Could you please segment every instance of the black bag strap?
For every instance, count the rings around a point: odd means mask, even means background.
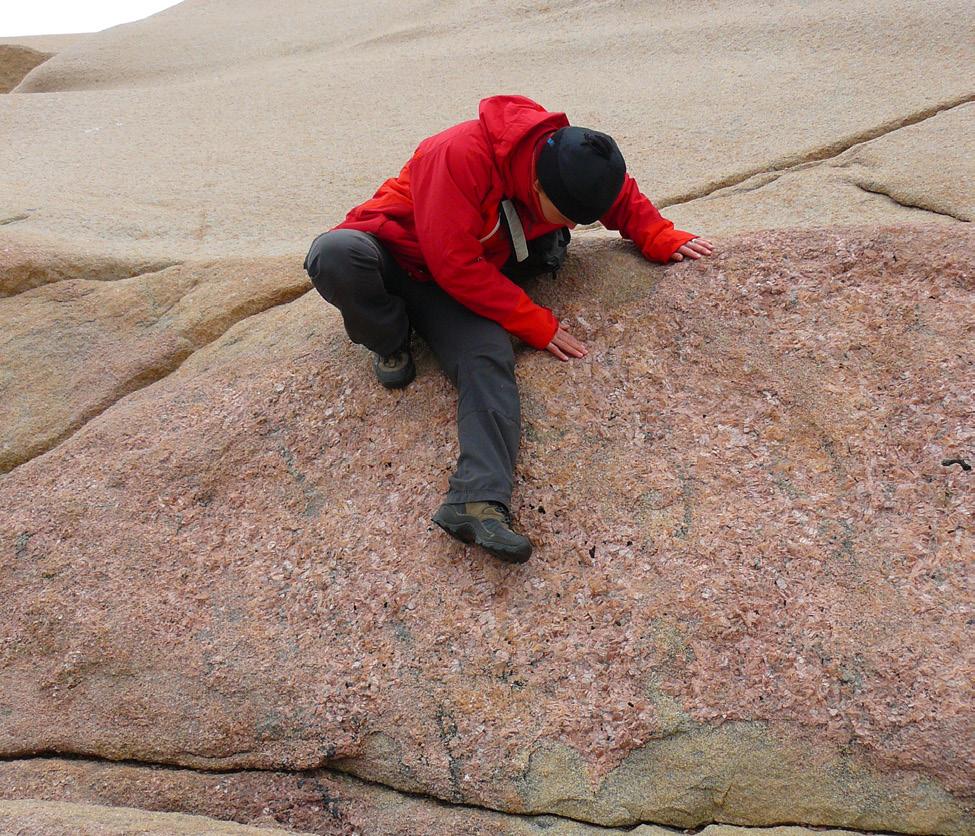
[[[571,235],[567,227],[562,227],[530,241],[526,237],[522,223],[512,200],[504,198],[499,208],[499,222],[506,228],[512,247],[512,255],[502,269],[503,273],[514,280],[519,281],[547,272],[554,278],[565,260],[567,248]]]

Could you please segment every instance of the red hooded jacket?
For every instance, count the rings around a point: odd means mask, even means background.
[[[541,142],[556,130],[569,124],[564,113],[550,112],[524,96],[495,96],[480,101],[478,120],[464,122],[422,141],[399,175],[384,182],[372,198],[350,211],[338,228],[356,229],[376,235],[414,280],[435,280],[445,291],[475,313],[498,322],[505,329],[538,349],[547,347],[560,323],[549,309],[533,303],[525,291],[499,271],[510,255],[510,243],[501,223],[500,202],[507,197],[513,201],[529,241],[559,227],[545,221],[534,189],[535,161]],[[648,259],[664,262],[694,235],[676,230],[645,197],[628,174],[619,195],[600,223],[634,241]]]

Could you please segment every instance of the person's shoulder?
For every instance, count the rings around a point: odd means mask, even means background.
[[[483,147],[486,151],[487,145],[478,120],[469,120],[455,125],[429,137],[420,144],[419,149],[427,153],[436,150],[456,152],[468,149],[476,150]]]
[[[494,160],[491,148],[477,120],[470,120],[453,126],[424,140],[417,150],[417,157],[442,160],[450,166],[465,166],[477,171],[484,171],[494,168]]]

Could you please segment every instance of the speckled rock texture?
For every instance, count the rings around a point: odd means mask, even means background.
[[[402,393],[388,393],[371,380],[366,354],[347,343],[334,313],[313,293],[242,321],[158,382],[124,397],[53,450],[0,477],[0,756],[70,753],[198,768],[290,770],[330,766],[407,791],[513,813],[549,813],[606,825],[803,824],[960,835],[973,829],[972,476],[948,459],[974,459],[975,234],[960,225],[763,233],[724,240],[712,260],[662,267],[645,264],[626,243],[581,242],[559,280],[540,279],[532,292],[588,339],[589,357],[563,365],[546,354],[521,348],[518,367],[525,421],[515,511],[538,545],[530,563],[514,568],[449,540],[429,523],[456,455],[451,388],[421,348],[418,380]]]

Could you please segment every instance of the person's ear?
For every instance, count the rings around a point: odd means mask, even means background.
[[[541,194],[541,189],[540,182],[536,176],[533,181],[532,185],[537,194]]]

